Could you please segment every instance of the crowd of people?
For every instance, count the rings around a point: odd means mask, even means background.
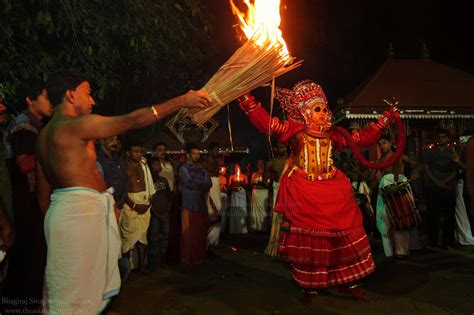
[[[221,155],[218,143],[210,143],[204,151],[193,143],[186,143],[183,159],[170,158],[166,143],[159,142],[151,148],[145,148],[142,141],[132,137],[122,137],[127,131],[152,124],[181,108],[197,108],[206,106],[210,100],[204,91],[190,91],[174,99],[120,116],[107,117],[91,114],[94,101],[88,78],[74,72],[58,72],[46,83],[36,81],[27,83],[20,98],[25,103],[24,111],[2,128],[3,142],[0,159],[0,254],[9,253],[0,266],[4,295],[12,300],[20,298],[32,299],[31,308],[42,308],[53,314],[79,310],[93,313],[104,312],[132,271],[146,275],[168,265],[181,264],[191,266],[205,261],[209,247],[220,245],[220,234],[267,233],[269,240],[265,253],[281,256],[290,263],[295,281],[303,289],[305,304],[322,288],[338,285],[340,292],[361,299],[366,296],[360,287],[360,280],[375,270],[368,239],[380,236],[386,257],[405,258],[411,249],[420,248],[417,212],[413,208],[414,222],[407,227],[396,228],[385,188],[404,183],[402,194],[411,193],[410,184],[422,178],[426,181],[426,198],[412,198],[426,200],[429,246],[447,248],[460,245],[474,245],[472,218],[474,141],[469,133],[459,139],[459,146],[453,146],[446,130],[437,131],[437,146],[426,151],[421,161],[394,152],[392,138],[384,133],[390,123],[399,119],[397,109],[389,110],[376,122],[348,136],[331,125],[331,116],[322,88],[310,81],[303,81],[290,90],[279,89],[276,94],[291,119],[283,121],[271,117],[251,95],[240,98],[240,106],[258,130],[275,136],[280,142],[274,146],[275,155],[270,161],[258,160],[254,169],[250,163],[242,167],[239,163]],[[333,149],[341,150],[350,146],[351,141],[362,147],[377,143],[379,154],[377,171],[365,167],[347,151],[332,155]],[[0,124],[7,122],[2,98],[0,106]]]
[[[457,247],[461,245],[474,245],[474,220],[470,205],[467,181],[466,155],[469,155],[466,145],[474,132],[468,130],[464,135],[457,138],[451,138],[448,131],[444,129],[437,129],[436,134],[436,145],[425,149],[420,159],[415,159],[406,155],[402,155],[398,162],[392,166],[378,171],[370,170],[360,166],[350,153],[342,152],[337,161],[338,167],[345,172],[352,182],[356,193],[363,199],[360,205],[367,219],[373,220],[372,224],[365,224],[367,231],[375,232],[381,236],[384,252],[387,257],[405,258],[409,255],[410,249],[415,250],[420,249],[425,243],[429,247],[448,249]],[[405,183],[404,187],[410,186],[416,206],[424,209],[424,224],[414,224],[413,228],[401,230],[394,229],[387,203],[384,197],[384,187],[394,187],[400,183]],[[389,135],[382,135],[376,143],[381,157],[376,161],[385,161],[393,155],[394,142]],[[423,235],[427,238],[426,242],[422,241]]]

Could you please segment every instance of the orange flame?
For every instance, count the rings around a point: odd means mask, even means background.
[[[281,22],[280,11],[280,0],[251,0],[242,0],[247,8],[247,15],[240,11],[234,3],[234,0],[229,0],[232,8],[233,13],[237,16],[240,22],[240,26],[248,39],[252,39],[257,45],[262,46],[267,42],[271,42],[272,46],[276,49],[280,50],[280,54],[285,62],[291,62],[293,58],[291,57],[286,44],[283,38],[282,33],[279,27]]]

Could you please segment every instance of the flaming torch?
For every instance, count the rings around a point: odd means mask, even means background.
[[[252,5],[251,0],[243,0],[248,9],[247,15],[240,11],[234,3],[234,0],[230,0],[233,13],[238,17],[243,31],[248,39],[212,77],[202,89],[208,92],[213,104],[204,109],[194,109],[187,113],[199,127],[206,122],[225,105],[244,94],[301,65],[302,61],[295,62],[288,51],[280,29],[280,0],[254,0]]]

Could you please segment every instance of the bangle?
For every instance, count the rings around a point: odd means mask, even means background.
[[[155,107],[154,105],[151,105],[150,109],[154,116],[155,116],[156,120],[160,120],[160,117],[158,111]]]

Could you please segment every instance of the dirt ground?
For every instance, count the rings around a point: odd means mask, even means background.
[[[251,233],[247,235],[224,236],[219,247],[210,249],[208,258],[205,263],[194,267],[169,266],[150,275],[133,274],[122,288],[121,294],[113,308],[124,314],[305,314],[378,314],[474,314],[474,246],[447,250],[435,249],[426,249],[412,252],[411,256],[404,260],[389,260],[384,257],[380,241],[372,241],[372,247],[377,271],[363,282],[368,298],[362,301],[339,295],[334,287],[322,292],[314,300],[312,305],[304,305],[300,302],[301,292],[291,279],[289,266],[278,257],[270,257],[263,254],[268,235]]]

